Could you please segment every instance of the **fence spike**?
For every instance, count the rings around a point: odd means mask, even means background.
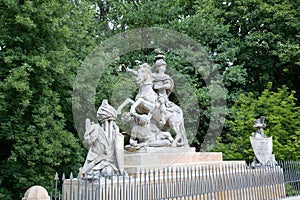
[[[92,173],[92,181],[93,183],[96,178],[97,180],[97,176],[98,175],[100,176],[98,177],[99,179],[101,175],[100,175],[98,171],[98,174],[94,173],[96,172],[94,170]]]
[[[218,194],[222,193],[222,199],[241,199],[245,200],[254,199],[262,199],[266,198],[271,199],[281,198],[284,194],[278,190],[285,184],[291,184],[289,181],[293,181],[291,186],[299,190],[299,162],[287,161],[283,163],[281,161],[279,165],[284,165],[283,170],[279,167],[272,167],[266,166],[254,168],[250,168],[241,163],[225,163],[221,165],[217,164],[213,165],[208,164],[204,164],[196,166],[181,166],[153,169],[140,168],[135,172],[128,172],[122,171],[123,177],[123,183],[117,176],[114,180],[114,173],[109,173],[105,176],[97,179],[97,173],[88,176],[84,181],[79,181],[80,174],[77,174],[78,182],[74,180],[72,185],[73,173],[70,173],[70,184],[62,185],[61,195],[65,200],[67,197],[79,200],[86,199],[99,200],[101,195],[102,199],[109,198],[118,200],[137,199],[184,199],[207,198],[212,199],[216,198]],[[282,171],[288,176],[292,176],[291,180],[283,180],[283,175]],[[59,194],[51,194],[52,198],[60,198]],[[56,173],[54,179],[59,180],[58,174]],[[65,180],[65,173],[61,178]]]
[[[70,176],[71,181],[74,177],[73,178],[73,173],[71,171]]]
[[[77,195],[78,199],[80,195],[80,189],[81,191],[80,186],[81,186],[80,183],[80,178],[81,180],[80,175],[80,171],[77,176],[77,180],[78,178],[77,183]]]

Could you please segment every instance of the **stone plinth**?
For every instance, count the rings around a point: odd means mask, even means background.
[[[193,166],[208,163],[222,162],[222,152],[195,152],[195,148],[185,148],[187,147],[177,148],[166,147],[154,148],[149,147],[140,150],[136,152],[125,152],[124,159],[124,167],[125,171],[130,172],[135,172],[141,169],[152,169],[181,166],[186,166],[188,165]]]

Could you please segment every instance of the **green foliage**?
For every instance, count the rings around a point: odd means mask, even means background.
[[[222,15],[225,24],[230,24],[229,31],[238,41],[239,53],[238,51],[236,64],[244,66],[248,73],[246,90],[251,91],[257,91],[261,92],[269,81],[273,82],[275,87],[279,87],[286,84],[290,89],[295,90],[298,100],[300,95],[299,80],[299,45],[300,41],[299,32],[300,24],[299,19],[300,15],[298,11],[299,7],[299,2],[290,0],[276,1],[245,0],[243,1],[236,1],[224,3],[220,2],[218,7],[225,11]]]
[[[164,27],[168,27],[172,23],[176,23],[180,20],[183,20],[188,14],[192,14],[194,10],[192,6],[194,1],[181,1],[183,0],[175,1],[154,0],[152,1],[125,1],[121,3],[118,1],[110,1],[111,11],[108,15],[108,19],[112,22],[113,30],[117,31],[120,30],[124,30],[130,28],[153,27],[158,27],[156,26]]]
[[[15,1],[0,0],[1,19],[0,52],[0,124],[1,166],[0,179],[1,185],[0,196],[6,199],[20,199],[26,189],[35,184],[42,185],[48,189],[52,188],[55,172],[76,172],[83,161],[85,151],[82,147],[81,143],[73,129],[73,122],[71,116],[71,101],[72,86],[77,68],[94,41],[91,37],[93,33],[92,24],[93,15],[89,4],[83,3],[77,5],[67,1]]]
[[[238,159],[250,161],[254,155],[252,149],[249,138],[252,132],[254,132],[253,127],[253,121],[261,116],[265,116],[267,127],[265,130],[267,137],[273,136],[273,152],[275,155],[277,160],[298,160],[300,159],[298,151],[300,147],[300,107],[296,106],[296,99],[294,96],[295,92],[290,92],[288,88],[285,86],[278,88],[277,93],[272,91],[272,85],[270,82],[267,87],[257,99],[252,92],[240,95],[240,98],[237,100],[232,108],[233,112],[230,119],[228,121],[230,128],[227,134],[222,138],[220,140],[214,150],[217,151],[222,151],[225,159]]]

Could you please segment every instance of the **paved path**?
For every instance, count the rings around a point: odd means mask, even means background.
[[[289,197],[281,200],[300,200],[300,196],[297,196],[293,197]]]

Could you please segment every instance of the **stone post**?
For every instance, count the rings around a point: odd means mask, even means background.
[[[44,187],[40,186],[33,186],[29,188],[26,192],[23,198],[21,199],[24,200],[50,200],[50,196],[49,196],[47,191]]]

